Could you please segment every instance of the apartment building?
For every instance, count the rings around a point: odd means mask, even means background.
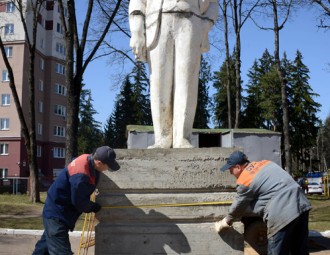
[[[39,174],[51,180],[64,168],[65,156],[66,116],[67,90],[65,83],[65,45],[63,39],[63,27],[60,20],[60,13],[57,1],[45,1],[38,16],[35,67],[35,103],[36,121],[37,155]],[[0,70],[1,74],[0,87],[0,177],[29,177],[29,171],[24,140],[21,131],[21,126],[9,84],[8,72],[0,53]],[[13,69],[16,87],[27,122],[29,118],[29,86],[28,82],[29,52],[26,38],[17,8],[11,1],[0,0],[0,32],[8,59]],[[28,10],[30,1],[24,0],[27,7],[26,16],[29,33],[32,34],[32,15]]]

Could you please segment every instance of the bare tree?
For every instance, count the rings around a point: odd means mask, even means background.
[[[320,19],[320,23],[318,26],[318,27],[323,29],[328,30],[330,29],[330,1],[318,0],[312,0],[312,4],[313,4],[321,9]],[[330,63],[327,63],[327,71],[329,71],[330,73]]]
[[[330,29],[330,1],[328,0],[327,1],[321,0],[312,0],[312,3],[317,6],[320,7],[322,12],[320,18],[320,23],[319,27],[322,28],[326,29]]]
[[[30,198],[32,202],[40,202],[40,197],[38,179],[38,168],[36,154],[37,146],[35,128],[35,81],[34,77],[35,71],[36,42],[37,34],[38,14],[46,1],[31,1],[13,0],[11,1],[17,9],[25,33],[26,43],[29,54],[28,68],[29,104],[29,116],[24,115],[21,103],[17,92],[13,68],[8,60],[5,50],[3,41],[0,34],[0,47],[3,59],[7,69],[9,78],[10,79],[9,84],[14,100],[21,126],[21,130],[24,138],[30,174]],[[29,29],[31,25],[33,30]],[[6,37],[6,43],[9,41]],[[27,117],[28,121],[25,121]]]
[[[252,3],[245,3],[244,0],[230,0],[232,16],[233,25],[236,37],[235,44],[235,61],[236,95],[235,99],[236,99],[235,122],[235,128],[239,128],[241,111],[241,89],[242,91],[241,84],[241,37],[240,39],[241,30],[244,24],[251,15],[251,14],[258,5],[259,4],[259,0]]]
[[[122,0],[121,4],[113,21],[113,25],[109,29],[108,35],[100,46],[100,48],[97,53],[93,58],[93,60],[105,57],[109,66],[114,67],[109,70],[111,73],[111,69],[116,70],[112,75],[112,79],[114,84],[122,84],[126,78],[127,74],[127,66],[133,65],[139,68],[138,62],[136,62],[131,53],[131,48],[129,47],[130,31],[128,23],[128,10],[129,0]],[[103,2],[99,11],[101,14],[104,13],[106,14],[111,13],[114,8],[114,0],[107,2]],[[99,15],[94,21],[101,26],[107,23],[109,17],[106,15]],[[91,34],[99,34],[99,26],[91,26]],[[148,83],[149,81],[148,76],[146,72],[143,72],[142,74],[146,79]],[[118,40],[119,37],[122,40]],[[133,68],[128,69],[132,70]]]
[[[292,174],[292,163],[289,134],[289,115],[288,110],[287,87],[286,80],[284,79],[284,75],[281,67],[281,63],[279,54],[280,42],[280,30],[282,30],[288,19],[293,7],[296,2],[293,0],[279,0],[281,1],[273,0],[266,1],[265,1],[260,4],[261,12],[265,14],[273,19],[273,27],[268,28],[261,26],[253,19],[253,20],[258,27],[265,30],[272,30],[274,33],[274,57],[279,78],[280,82],[281,90],[281,104],[283,115],[283,130],[284,142],[285,168],[288,173]],[[266,14],[269,9],[270,14]],[[280,17],[282,17],[282,21],[280,23]]]
[[[77,136],[79,121],[78,114],[79,114],[80,92],[81,94],[83,75],[88,65],[93,59],[104,40],[110,28],[110,26],[114,24],[114,19],[118,11],[122,1],[120,0],[116,1],[112,0],[109,4],[114,8],[105,10],[104,7],[105,1],[95,0],[89,0],[83,22],[81,34],[78,29],[78,25],[75,1],[71,0],[66,1],[66,8],[62,0],[58,0],[61,15],[61,19],[64,30],[66,49],[66,81],[68,93],[67,112],[67,118],[66,155],[66,162],[70,162],[73,157],[77,156],[78,150],[78,143]],[[98,28],[99,32],[98,34],[93,34],[93,40],[89,40],[89,34],[93,18],[98,17],[102,14],[106,20],[105,24],[102,28]],[[68,15],[66,20],[65,13],[65,7],[68,11]],[[87,50],[87,42],[89,42],[89,47]],[[96,9],[101,10],[101,12],[96,12]]]
[[[231,74],[229,59],[230,61],[229,37],[228,15],[227,11],[229,3],[229,1],[227,0],[223,0],[222,3],[219,0],[219,4],[221,12],[220,16],[223,16],[224,37],[225,50],[225,54],[226,58],[225,57],[226,69],[227,76],[226,79],[226,88],[227,100],[228,114],[227,112],[228,120],[228,128],[232,128],[232,119],[231,98],[231,90],[230,86]]]

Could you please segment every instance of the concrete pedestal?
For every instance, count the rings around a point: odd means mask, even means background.
[[[214,222],[221,219],[226,213],[235,194],[235,179],[228,172],[222,173],[219,168],[234,149],[223,148],[200,148],[192,149],[116,150],[118,162],[121,166],[120,171],[102,174],[98,188],[100,193],[96,199],[103,207],[96,217],[99,221],[96,231],[95,255],[117,254],[132,254],[137,255],[160,254],[198,254],[202,255],[223,254],[243,254],[244,247],[243,224],[235,223],[234,227],[220,234],[214,232]]]

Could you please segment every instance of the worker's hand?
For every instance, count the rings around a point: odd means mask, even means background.
[[[222,220],[215,223],[215,229],[217,233],[218,231],[218,233],[224,229],[226,229],[230,228],[230,225],[227,223],[226,218],[223,218]]]
[[[101,205],[97,203],[94,203],[92,207],[92,212],[96,213],[101,210]]]

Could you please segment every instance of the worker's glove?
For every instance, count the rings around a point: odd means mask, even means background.
[[[97,203],[94,203],[92,207],[92,212],[96,213],[101,210],[101,205]]]
[[[230,228],[230,225],[227,223],[226,218],[223,218],[222,220],[215,223],[215,229],[217,233],[218,231],[218,233],[224,229],[226,229]]]

